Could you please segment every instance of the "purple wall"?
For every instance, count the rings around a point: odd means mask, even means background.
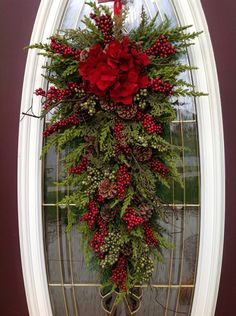
[[[235,307],[236,291],[236,271],[235,267],[236,255],[235,247],[236,237],[236,194],[235,190],[236,186],[236,166],[235,168],[236,157],[235,126],[236,110],[234,97],[235,87],[236,57],[235,59],[236,43],[236,0],[201,0],[208,23],[214,49],[217,66],[220,86],[223,116],[225,143],[226,173],[226,212],[225,231],[224,254],[220,288],[216,313],[215,316],[232,316],[236,315]]]
[[[8,316],[27,316],[28,314],[22,276],[20,258],[17,218],[17,156],[18,126],[22,85],[27,51],[23,49],[29,42],[37,9],[40,1],[36,0],[25,0],[21,1],[13,0],[0,0],[0,50],[0,117],[1,121],[0,126],[0,192],[1,199],[0,214],[1,221],[0,244],[0,285],[1,283],[0,303],[1,315]]]
[[[26,55],[22,48],[28,44],[37,9],[40,1],[36,0],[26,0],[22,1],[12,0],[0,0],[0,37],[1,41],[0,56],[0,93],[1,97],[0,114],[1,121],[0,128],[0,141],[1,147],[0,151],[1,207],[1,224],[2,222],[0,245],[1,260],[0,267],[0,279],[1,289],[0,302],[1,311],[4,316],[28,316],[21,270],[17,220],[17,186],[16,182],[17,168],[17,156],[18,124],[22,84]],[[226,227],[223,268],[216,316],[235,316],[234,302],[236,295],[236,276],[235,267],[236,255],[234,242],[236,241],[236,214],[235,210],[236,200],[235,188],[236,184],[236,169],[234,165],[236,158],[235,133],[234,129],[236,112],[234,99],[236,62],[235,54],[236,46],[236,21],[235,17],[236,7],[236,0],[202,0],[203,5],[208,22],[214,48],[220,83],[224,124],[226,160]]]

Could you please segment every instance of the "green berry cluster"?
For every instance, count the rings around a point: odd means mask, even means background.
[[[91,96],[87,98],[86,102],[81,103],[80,105],[82,110],[86,110],[87,111],[89,115],[93,116],[96,112],[96,102],[97,98],[95,96]]]
[[[134,100],[138,105],[141,109],[145,109],[146,105],[147,105],[146,100],[147,94],[148,96],[147,89],[142,89],[134,96]]]
[[[105,169],[104,174],[104,178],[108,178],[111,182],[112,181],[116,180],[116,174],[117,172],[115,170],[111,171],[109,169]]]
[[[140,278],[140,282],[144,282],[149,280],[154,270],[154,265],[152,259],[147,255],[142,255],[144,256],[140,256],[137,263],[136,270],[137,276],[138,274]]]
[[[85,191],[86,193],[90,195],[94,194],[97,189],[98,186],[101,181],[103,180],[104,176],[103,172],[101,170],[93,168],[89,166],[88,165],[87,172],[87,177],[86,179],[82,181],[82,184],[87,187]]]
[[[104,268],[108,266],[112,266],[119,258],[120,251],[123,244],[122,237],[120,232],[115,231],[113,232],[109,232],[108,236],[106,237],[103,245],[100,249],[102,253],[106,254],[105,255],[104,259],[100,261],[100,264],[102,268]]]
[[[84,90],[84,89],[75,88],[76,96],[82,97],[86,96],[86,94]]]

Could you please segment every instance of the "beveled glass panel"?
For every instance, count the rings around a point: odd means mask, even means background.
[[[45,243],[44,242],[45,248],[46,261],[48,273],[48,279],[49,283],[60,283],[61,279],[61,268],[60,257],[58,249],[58,236],[57,232],[58,226],[57,215],[57,211],[56,207],[44,207],[44,221],[45,221],[44,225]]]
[[[55,204],[57,200],[57,195],[58,189],[56,184],[55,183],[57,180],[57,159],[55,150],[52,146],[48,152],[45,159],[44,160],[44,202],[50,203],[51,204]]]
[[[186,122],[183,125],[183,133],[184,137],[183,138],[184,143],[185,169],[185,191],[186,195],[185,198],[185,202],[191,204],[199,204],[199,170],[200,168],[199,163],[199,159],[197,139],[197,127],[196,122],[192,123]]]
[[[59,287],[50,287],[50,291],[52,306],[53,315],[60,316],[66,316],[70,315],[72,316],[72,314],[69,314],[69,311],[67,302],[65,296],[65,289],[61,286]]]

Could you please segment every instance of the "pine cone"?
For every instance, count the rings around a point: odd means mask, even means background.
[[[105,179],[101,181],[98,187],[98,191],[99,195],[103,197],[104,198],[112,198],[116,195],[117,191],[117,185],[116,183],[111,181],[107,178],[105,178]]]
[[[83,110],[81,106],[81,101],[78,102],[77,101],[74,105],[73,110],[74,113],[79,115],[79,117],[83,122],[87,121],[91,119],[91,117],[88,113],[88,112]]]
[[[134,147],[133,151],[134,157],[135,155],[136,160],[142,162],[150,160],[152,155],[152,148],[150,147],[146,147],[136,146],[138,147]]]
[[[127,106],[123,105],[121,105],[117,107],[117,114],[123,119],[129,120],[135,117],[137,113],[137,111],[138,109],[136,105],[131,105]]]
[[[146,204],[141,204],[139,208],[139,212],[140,216],[144,219],[145,222],[149,221],[152,216],[152,209],[150,205]]]
[[[77,114],[81,111],[81,107],[80,102],[79,102],[75,103],[75,104],[73,108],[73,112]]]
[[[137,192],[133,197],[134,204],[135,202],[138,206],[143,200],[143,197],[139,194]]]
[[[81,120],[83,122],[91,120],[91,116],[89,115],[87,111],[82,111],[80,112],[79,113],[79,117]]]
[[[122,249],[122,254],[128,257],[132,255],[133,252],[132,245],[127,243],[126,245],[125,243]]]
[[[97,146],[98,146],[96,137],[92,136],[86,136],[84,137],[85,143],[86,152],[89,154],[93,154],[96,150],[97,152]]]
[[[106,111],[111,111],[115,110],[116,107],[114,103],[106,101],[107,100],[101,100],[100,103],[101,108]]]
[[[110,204],[105,204],[101,209],[100,214],[104,221],[108,222],[108,221],[112,220],[115,216],[116,211],[115,209],[111,209],[109,205]]]
[[[89,55],[89,50],[91,49],[88,48],[83,49],[80,53],[80,61],[84,62],[85,61],[86,61]]]

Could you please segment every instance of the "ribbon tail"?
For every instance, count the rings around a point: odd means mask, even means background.
[[[115,0],[114,3],[114,15],[119,15],[121,13],[122,9],[122,1],[120,0]]]

